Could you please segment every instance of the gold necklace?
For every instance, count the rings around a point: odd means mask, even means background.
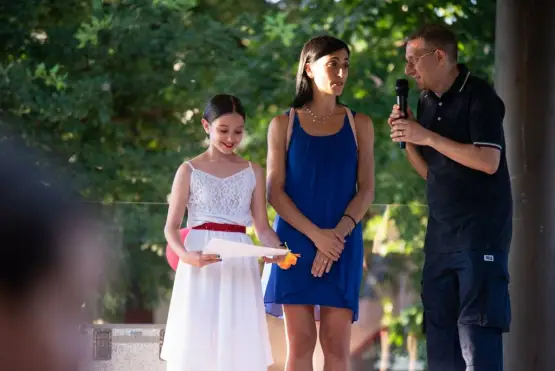
[[[335,111],[335,107],[331,109],[329,113],[326,115],[322,117],[317,116],[307,105],[304,105],[305,108],[312,117],[314,122],[316,123],[317,121],[323,124],[334,112]]]

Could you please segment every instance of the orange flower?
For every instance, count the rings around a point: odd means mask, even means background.
[[[277,265],[281,268],[285,270],[290,268],[292,265],[296,265],[297,260],[300,256],[300,254],[294,254],[290,252],[287,253],[287,254],[281,262],[277,263]]]

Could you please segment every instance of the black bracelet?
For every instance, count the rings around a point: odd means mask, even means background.
[[[353,223],[353,231],[355,227],[356,228],[357,223],[355,219],[351,216],[347,214],[344,214],[343,217],[346,217],[350,219]]]

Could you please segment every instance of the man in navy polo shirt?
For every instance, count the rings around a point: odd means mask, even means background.
[[[407,157],[414,168],[427,182],[429,217],[425,242],[425,262],[423,270],[422,291],[429,371],[503,371],[502,333],[509,331],[511,313],[508,286],[508,252],[512,234],[512,196],[505,152],[505,143],[502,123],[505,111],[503,102],[488,83],[472,74],[463,64],[457,64],[457,40],[453,33],[443,26],[430,25],[422,28],[410,37],[406,47],[406,74],[414,79],[421,91],[416,120],[411,113],[405,119],[395,105],[389,119],[392,141],[406,143]]]

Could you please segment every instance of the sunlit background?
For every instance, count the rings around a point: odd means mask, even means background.
[[[316,34],[328,33],[345,40],[352,47],[351,70],[342,101],[356,111],[364,112],[373,119],[376,133],[376,201],[363,220],[366,252],[364,279],[360,294],[361,319],[353,331],[353,371],[397,369],[425,370],[424,345],[421,329],[422,313],[419,303],[420,272],[427,211],[423,181],[412,171],[399,148],[390,141],[386,119],[395,100],[394,82],[404,74],[404,38],[424,22],[446,22],[458,34],[461,59],[476,74],[492,81],[494,55],[495,1],[399,0],[293,0],[289,1],[231,0],[108,0],[100,1],[62,0],[43,2],[20,0],[3,4],[0,16],[0,103],[2,122],[31,146],[37,147],[80,184],[81,191],[89,202],[101,204],[110,226],[115,264],[105,289],[86,308],[91,324],[165,324],[173,273],[166,263],[163,230],[167,209],[166,199],[175,170],[181,162],[202,151],[205,145],[199,119],[207,99],[215,93],[229,93],[240,97],[247,107],[247,135],[241,153],[253,161],[265,165],[267,124],[273,116],[287,109],[294,93],[294,77],[302,44]],[[279,369],[283,368],[284,344],[282,322],[269,317],[270,326]],[[413,87],[409,101],[415,107],[417,93]]]

